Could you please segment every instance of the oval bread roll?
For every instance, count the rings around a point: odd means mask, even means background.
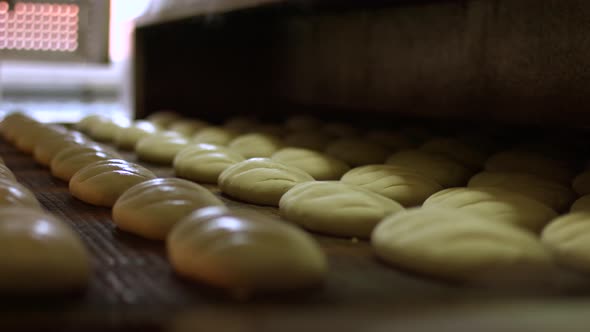
[[[581,272],[590,273],[590,213],[586,211],[580,211],[563,215],[552,221],[542,232],[541,239],[552,251],[558,264],[577,270]]]
[[[172,136],[156,134],[140,139],[135,147],[135,151],[139,159],[145,161],[153,163],[171,165],[177,153],[189,145],[189,141],[187,139],[180,136]]]
[[[84,246],[78,236],[65,224],[54,217],[37,210],[24,207],[0,208],[0,268],[2,272],[0,276],[0,293],[31,294],[69,292],[81,289],[87,285],[90,275],[90,258]]]
[[[423,204],[424,207],[439,207],[463,210],[477,215],[494,222],[502,222],[535,232],[539,232],[549,221],[557,217],[557,213],[547,206],[533,199],[523,195],[500,188],[488,187],[472,187],[470,188],[452,188],[441,191],[429,197]]]
[[[570,212],[574,212],[589,211],[590,213],[590,195],[584,195],[576,200],[571,206],[570,208]]]
[[[253,118],[241,116],[230,117],[223,125],[223,128],[235,133],[243,133],[251,131],[255,127],[259,124],[257,120]],[[205,142],[208,143],[210,142]]]
[[[176,132],[183,136],[188,137],[192,136],[192,135],[200,130],[205,128],[209,126],[209,124],[203,121],[195,119],[182,119],[174,122],[170,125],[168,129],[172,131]]]
[[[346,163],[322,153],[307,149],[297,148],[284,148],[274,153],[271,157],[272,160],[291,166],[299,168],[312,176],[315,180],[337,180],[350,168]]]
[[[315,181],[296,185],[281,198],[279,205],[281,216],[310,230],[326,234],[338,236],[368,238],[373,228],[386,216],[404,209],[400,204],[383,196],[357,186],[334,181]]]
[[[43,211],[41,205],[34,194],[30,190],[14,180],[2,178],[0,178],[0,209],[18,206]]]
[[[267,124],[260,124],[256,126],[251,130],[247,131],[248,133],[255,134],[269,135],[276,138],[282,138],[287,130],[282,126],[277,124],[265,123]]]
[[[503,151],[493,155],[485,162],[485,170],[493,172],[511,172],[532,174],[541,178],[558,182],[562,184],[570,184],[573,177],[573,171],[567,167],[568,164],[533,153],[522,151]]]
[[[520,173],[496,172],[482,172],[472,177],[467,185],[470,187],[495,187],[504,189],[515,192],[534,199],[559,212],[566,210],[574,198],[574,194],[570,189],[555,182],[537,177],[533,175]]]
[[[515,281],[531,281],[531,275],[545,275],[547,271],[551,271],[552,257],[534,234],[503,223],[492,222],[462,210],[435,208],[415,208],[389,216],[382,221],[373,232],[371,242],[378,257],[392,265],[432,276],[465,281],[501,283]]]
[[[403,150],[392,155],[387,159],[386,164],[388,164],[411,169],[423,175],[432,179],[444,187],[456,187],[464,185],[467,181],[471,173],[466,167],[444,156],[420,150]]]
[[[590,170],[587,170],[579,174],[574,178],[572,183],[572,187],[577,194],[582,195],[590,194]]]
[[[16,177],[12,171],[3,163],[1,164],[0,165],[0,179],[4,179],[8,180],[17,181]]]
[[[342,182],[359,186],[387,197],[397,202],[406,207],[409,207],[421,205],[429,196],[443,189],[442,186],[432,179],[424,176],[410,169],[391,165],[369,165],[355,168],[351,170],[342,176]]]
[[[69,181],[74,174],[87,165],[97,161],[115,158],[119,158],[120,156],[113,152],[105,150],[96,145],[88,145],[75,145],[64,149],[57,154],[51,161],[50,167],[51,173],[54,176],[65,181]]]
[[[246,158],[269,157],[275,152],[281,148],[282,144],[281,140],[276,137],[267,134],[251,133],[249,134],[241,135],[232,140],[228,145],[229,148]]]
[[[334,141],[326,147],[325,152],[329,155],[343,161],[352,166],[358,166],[383,163],[389,154],[389,150],[381,145],[375,144],[362,139],[355,139],[345,138]]]
[[[90,142],[84,135],[77,132],[71,132],[66,134],[48,139],[38,143],[35,147],[33,151],[33,156],[36,162],[42,165],[47,166],[51,165],[51,160],[60,152],[64,149],[72,146],[77,145],[85,144]]]
[[[151,114],[146,117],[146,120],[152,123],[161,128],[166,128],[176,121],[182,117],[176,112],[167,110],[162,110]]]
[[[302,131],[298,132],[294,132],[285,136],[284,141],[285,145],[287,146],[303,148],[319,151],[324,151],[327,146],[333,141],[333,138],[326,134],[317,131],[313,132],[307,131]]]
[[[314,131],[320,129],[322,122],[318,119],[314,117],[307,115],[295,115],[289,117],[285,122],[285,126],[288,130],[293,131]]]
[[[323,252],[310,236],[292,225],[252,212],[231,212],[219,207],[200,209],[183,220],[173,228],[166,241],[169,259],[175,271],[181,275],[195,280],[243,294],[258,291],[275,291],[299,289],[317,285],[323,281],[327,272],[327,263]]]
[[[88,133],[92,127],[96,124],[100,122],[108,121],[110,119],[109,118],[103,115],[97,114],[92,114],[84,117],[81,120],[74,124],[74,128],[79,131],[83,133]]]
[[[139,120],[141,121],[136,121],[128,127],[120,129],[117,133],[114,140],[115,145],[121,149],[130,150],[134,149],[138,141],[145,137],[158,133],[159,129],[156,125],[148,121]]]
[[[174,158],[173,165],[176,176],[202,183],[217,183],[219,175],[226,169],[233,165],[246,159],[238,153],[230,149],[225,147],[201,143],[203,144],[190,145],[179,152]]]
[[[208,127],[198,131],[198,132],[191,137],[191,142],[198,143],[204,143],[216,145],[226,146],[238,135],[236,131],[231,130],[217,127]]]
[[[23,128],[21,133],[17,136],[14,144],[16,148],[23,152],[27,154],[32,154],[37,144],[53,137],[59,136],[67,133],[67,129],[60,125],[47,125],[39,123],[35,123],[27,128]]]
[[[91,127],[87,134],[96,141],[105,142],[113,142],[121,130],[125,129],[130,126],[129,120],[125,119],[124,120],[118,119],[110,119],[110,120],[98,123]]]
[[[114,223],[121,229],[149,239],[164,240],[171,229],[178,221],[198,209],[209,206],[222,206],[223,204],[217,197],[204,187],[189,181],[175,178],[158,178],[139,183],[130,188],[119,197],[112,209]]]
[[[157,176],[149,170],[137,164],[130,163],[120,159],[108,159],[89,164],[74,174],[69,183],[69,190],[72,195],[82,201],[90,204],[99,206],[112,207],[119,197],[127,190],[138,183],[155,178]]]
[[[15,140],[18,133],[22,131],[23,127],[27,126],[27,124],[35,122],[36,121],[29,116],[19,112],[8,113],[0,123],[0,133],[4,139],[13,144]]]
[[[466,144],[457,139],[445,137],[436,137],[425,142],[420,148],[422,150],[434,153],[439,153],[448,157],[472,169],[480,170],[487,160],[487,155],[473,147]]]
[[[289,166],[264,158],[253,158],[233,165],[228,168],[220,174],[218,181],[221,191],[225,194],[243,201],[255,204],[277,206],[282,195],[298,183],[310,181],[315,181],[310,175],[297,168]]]

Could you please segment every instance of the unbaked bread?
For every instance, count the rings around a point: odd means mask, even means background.
[[[442,155],[420,150],[402,150],[392,155],[386,160],[386,164],[390,164],[411,169],[421,174],[434,180],[445,188],[450,187],[456,187],[464,185],[467,181],[471,173],[466,167]]]
[[[84,117],[76,123],[74,124],[74,128],[79,131],[84,133],[88,133],[93,126],[99,122],[108,121],[109,118],[103,115],[99,114],[91,114]]]
[[[558,264],[567,267],[586,273],[590,273],[590,212],[584,211],[580,211],[563,215],[551,222],[542,232],[541,239],[552,251]]]
[[[243,296],[255,292],[291,290],[310,287],[321,283],[327,272],[327,261],[323,252],[313,239],[304,232],[291,225],[251,211],[232,212],[220,207],[200,209],[179,222],[170,233],[166,241],[169,260],[174,270],[180,275],[208,284],[230,290],[235,294]]]
[[[114,142],[120,131],[130,126],[130,121],[127,119],[109,119],[109,120],[96,123],[96,124],[89,129],[88,135],[95,140],[101,142]]]
[[[138,183],[155,178],[157,176],[149,170],[137,164],[132,163],[119,159],[108,159],[92,163],[84,167],[74,174],[69,183],[69,189],[71,194],[80,200],[90,204],[99,206],[112,207],[119,197],[127,190]]]
[[[324,151],[328,144],[334,140],[332,137],[326,134],[319,131],[298,131],[285,135],[284,142],[285,146],[304,148],[319,151]]]
[[[485,162],[485,170],[493,172],[512,172],[532,174],[541,178],[569,185],[573,177],[573,173],[566,163],[551,159],[535,153],[520,151],[509,150],[494,154]]]
[[[532,277],[547,275],[547,271],[551,271],[552,257],[534,234],[503,223],[491,222],[486,219],[463,210],[436,208],[416,208],[388,216],[373,231],[371,242],[378,257],[391,265],[435,277],[480,283],[501,283],[517,281],[532,282]]]
[[[190,137],[200,130],[205,128],[209,126],[209,124],[203,121],[196,119],[181,119],[174,122],[170,125],[168,129],[172,131],[176,132],[186,137]]]
[[[42,209],[41,205],[35,196],[34,193],[15,180],[4,178],[0,178],[0,209],[11,207],[20,207],[39,210],[41,211]]]
[[[173,163],[174,172],[176,176],[202,183],[211,183],[216,184],[219,176],[223,171],[232,165],[245,160],[245,158],[238,153],[226,147],[202,143],[189,146],[180,151],[175,157]]]
[[[590,170],[586,170],[575,177],[572,182],[572,187],[577,194],[582,195],[590,194]]]
[[[235,133],[245,133],[250,131],[259,124],[255,118],[243,116],[235,116],[226,120],[223,125],[223,128]],[[213,143],[211,142],[204,142],[207,143]]]
[[[269,157],[275,152],[281,148],[282,144],[281,140],[277,137],[265,134],[255,133],[250,133],[239,136],[232,140],[228,145],[229,148],[246,158]]]
[[[335,181],[316,181],[296,185],[284,194],[280,201],[279,206],[281,216],[302,226],[307,229],[321,233],[338,236],[368,238],[375,226],[386,216],[404,210],[400,204],[390,199],[358,186]]]
[[[285,122],[285,126],[287,130],[294,131],[313,131],[318,130],[322,126],[322,122],[318,119],[314,117],[307,115],[296,115],[288,117]]]
[[[397,202],[406,207],[409,207],[421,205],[428,197],[438,191],[443,190],[442,186],[431,178],[422,175],[416,172],[411,169],[392,165],[368,165],[352,169],[342,176],[342,182],[359,186],[387,197]]]
[[[181,118],[181,115],[174,111],[165,110],[161,110],[151,114],[146,117],[147,121],[151,122],[157,126],[163,128],[167,128],[173,123]]]
[[[272,136],[276,138],[281,138],[285,135],[287,131],[282,125],[270,123],[263,123],[257,125],[250,130],[246,131],[246,133],[252,133],[268,135]]]
[[[276,151],[271,157],[272,160],[291,166],[299,168],[312,176],[315,180],[338,180],[344,173],[350,169],[348,165],[340,160],[331,157],[323,153],[307,149],[289,147]]]
[[[51,293],[68,293],[84,288],[88,283],[91,271],[90,264],[90,258],[81,240],[67,225],[50,215],[28,207],[8,207],[0,209],[0,271],[0,293],[18,295],[30,294],[35,295]]]
[[[36,162],[47,167],[51,164],[51,160],[61,151],[71,146],[83,144],[91,142],[84,135],[78,132],[68,132],[68,133],[39,142],[35,147],[33,151],[33,156]]]
[[[121,195],[114,204],[112,211],[112,217],[115,224],[121,229],[149,239],[164,240],[171,229],[178,221],[198,209],[209,206],[220,206],[224,204],[207,189],[195,183],[186,180],[174,178],[158,178],[142,182],[130,188]]]
[[[486,153],[464,143],[457,139],[446,137],[436,137],[430,139],[423,144],[420,148],[422,150],[434,153],[439,153],[448,157],[472,169],[478,170],[482,168],[488,157]]]
[[[145,137],[155,134],[161,129],[153,123],[148,121],[140,120],[135,122],[128,127],[120,129],[115,137],[114,142],[117,147],[122,149],[129,150],[133,150],[138,141]]]
[[[121,158],[118,154],[114,152],[102,149],[100,146],[94,145],[88,145],[76,145],[68,147],[62,150],[51,160],[50,169],[53,176],[65,181],[69,181],[76,172],[87,165],[97,161],[115,158]]]
[[[518,193],[532,198],[548,206],[558,212],[567,210],[570,204],[574,199],[574,193],[568,188],[556,182],[540,178],[530,174],[502,172],[481,172],[472,177],[467,185],[470,187],[495,187],[504,189]]]
[[[205,143],[209,144],[225,146],[237,136],[238,136],[237,131],[222,128],[218,127],[208,127],[198,131],[198,132],[191,137],[191,142],[198,143]]]
[[[158,164],[171,165],[177,153],[189,145],[189,141],[181,136],[158,134],[145,137],[138,141],[135,147],[135,151],[137,155],[138,159],[149,162]]]
[[[570,208],[570,212],[577,212],[586,211],[590,212],[590,195],[584,195],[579,198],[573,203],[572,204]]]
[[[64,134],[69,131],[63,126],[59,125],[47,125],[39,123],[34,123],[29,126],[22,129],[22,131],[17,134],[16,139],[14,143],[15,147],[21,151],[27,154],[32,154],[37,144],[53,137],[59,136]]]
[[[354,167],[358,166],[383,163],[389,154],[389,150],[381,145],[373,143],[363,139],[351,138],[343,138],[332,142],[326,147],[325,152],[329,155],[341,160]]]
[[[264,205],[278,206],[279,201],[283,194],[298,183],[310,181],[314,181],[313,177],[300,169],[279,163],[266,158],[253,158],[233,165],[229,167],[220,174],[218,181],[219,186],[222,192],[227,195],[249,203]]]
[[[424,207],[439,207],[463,210],[469,212],[473,213],[488,220],[496,222],[501,222],[512,225],[535,232],[539,232],[549,221],[557,217],[557,213],[547,206],[527,196],[504,189],[492,187],[472,187],[470,188],[452,188],[441,191],[429,197],[423,204]]]

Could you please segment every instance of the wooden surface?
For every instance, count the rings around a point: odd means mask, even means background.
[[[505,328],[510,331],[586,331],[590,318],[590,279],[564,272],[553,284],[541,288],[524,285],[514,288],[483,288],[452,284],[388,267],[375,259],[367,242],[319,236],[315,236],[329,257],[330,270],[325,284],[319,288],[284,294],[262,295],[247,299],[236,299],[227,293],[176,277],[167,261],[163,243],[145,240],[118,230],[112,222],[109,209],[90,206],[71,197],[65,182],[52,178],[48,170],[35,164],[30,156],[22,154],[4,142],[0,142],[0,154],[22,183],[33,190],[46,209],[71,225],[82,237],[93,257],[94,273],[89,287],[84,293],[58,298],[1,298],[0,327],[2,331],[46,330],[123,331],[326,331],[330,330],[353,331],[495,331]],[[239,203],[221,196],[231,208],[252,209],[278,218],[277,209]],[[171,168],[144,164],[163,177],[173,175]],[[135,161],[135,155],[124,152],[125,159]]]

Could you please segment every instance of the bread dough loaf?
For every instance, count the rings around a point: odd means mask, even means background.
[[[15,181],[17,180],[16,177],[10,169],[3,163],[1,164],[0,165],[0,179],[5,179]]]
[[[574,198],[574,194],[570,189],[555,182],[537,177],[533,175],[520,173],[498,172],[481,172],[470,179],[468,187],[495,187],[504,189],[515,192],[534,199],[559,212],[566,210]]]
[[[344,175],[341,180],[342,182],[359,186],[387,197],[397,202],[406,207],[409,207],[421,205],[428,197],[438,191],[443,190],[442,186],[432,179],[424,176],[410,169],[392,165],[369,165],[359,167],[351,170]]]
[[[576,200],[571,206],[570,209],[571,212],[577,212],[586,211],[590,212],[590,195],[584,195]]]
[[[307,149],[297,148],[284,148],[274,153],[271,158],[272,160],[291,166],[299,168],[312,176],[315,180],[337,180],[350,168],[346,163],[322,153]]]
[[[321,132],[299,131],[301,132],[296,132],[286,135],[284,141],[285,146],[304,148],[319,151],[324,151],[327,146],[333,141],[333,138],[328,135]]]
[[[114,223],[121,229],[149,239],[164,240],[171,229],[178,221],[198,209],[209,206],[219,206],[224,205],[215,195],[205,188],[195,183],[186,180],[174,178],[158,178],[139,183],[123,193],[115,203],[112,210]]]
[[[531,174],[541,178],[569,185],[573,176],[572,170],[568,168],[568,164],[533,153],[522,151],[512,151],[508,150],[493,155],[485,162],[485,170],[493,172],[511,172]]]
[[[173,228],[166,241],[169,260],[177,274],[218,287],[228,289],[237,294],[247,294],[255,292],[290,290],[311,287],[322,282],[327,272],[327,262],[322,250],[308,234],[291,225],[251,211],[234,212],[218,207],[200,209],[181,221]]]
[[[8,207],[0,209],[0,268],[2,272],[0,276],[0,293],[10,293],[14,295],[69,292],[81,289],[87,285],[90,275],[90,260],[87,251],[79,238],[67,225],[50,215],[29,207]]]
[[[382,221],[373,231],[371,242],[378,257],[392,265],[432,276],[464,281],[501,283],[516,281],[530,282],[532,275],[546,275],[551,269],[552,260],[550,255],[534,234],[503,223],[491,222],[483,218],[463,210],[436,208],[415,208],[389,216]]]
[[[146,120],[152,123],[161,128],[167,128],[173,123],[181,118],[180,114],[176,112],[167,110],[161,110],[163,111],[158,111],[147,116]]]
[[[590,170],[586,170],[575,177],[572,182],[572,187],[577,194],[582,195],[590,194]]]
[[[233,165],[228,168],[220,174],[218,181],[221,191],[225,194],[243,201],[256,204],[265,205],[277,206],[282,195],[295,185],[302,182],[314,181],[313,177],[301,170],[297,168],[285,165],[266,158],[253,158]]]
[[[432,179],[444,187],[456,187],[464,185],[467,181],[471,173],[466,167],[444,156],[421,150],[404,150],[391,155],[385,163],[397,166],[411,169],[423,175]]]
[[[0,123],[0,133],[4,139],[13,144],[17,135],[21,132],[23,127],[27,126],[27,124],[33,123],[36,121],[29,116],[19,112],[13,112],[5,116]]]
[[[231,141],[238,135],[236,131],[231,130],[217,127],[208,127],[198,131],[191,139],[192,142],[197,143],[204,143],[216,145],[226,146]]]
[[[351,125],[344,123],[340,123],[334,122],[336,123],[328,123],[324,125],[321,129],[324,133],[336,138],[351,138],[359,136],[360,132],[358,129]]]
[[[109,118],[103,115],[97,114],[92,114],[84,117],[74,125],[74,128],[79,131],[84,133],[88,133],[92,127],[96,124],[100,122],[108,121],[110,119]]]
[[[139,159],[145,161],[158,164],[171,165],[177,153],[190,144],[187,139],[180,136],[155,134],[139,140],[135,148],[135,151]]]
[[[71,194],[80,200],[90,204],[99,206],[112,207],[118,198],[127,190],[138,183],[155,178],[157,176],[149,170],[137,164],[132,163],[119,159],[108,159],[89,164],[74,174],[69,183],[69,189]]]
[[[482,168],[487,158],[487,154],[454,138],[442,137],[436,137],[425,142],[420,148],[422,150],[434,153],[439,153],[448,157],[472,169],[478,170]]]
[[[105,150],[96,145],[75,145],[64,149],[60,152],[51,160],[50,169],[53,176],[65,181],[69,181],[76,172],[87,165],[97,161],[115,158],[119,158],[120,156],[113,152]]]
[[[341,160],[352,166],[358,166],[383,163],[389,154],[389,150],[382,146],[366,141],[368,140],[344,138],[332,142],[326,147],[325,152],[329,155]]]
[[[99,122],[90,128],[88,135],[92,138],[97,141],[104,142],[113,142],[121,130],[127,129],[130,125],[129,120],[125,119],[110,119],[106,121]]]
[[[179,152],[176,156],[173,162],[174,171],[176,176],[202,183],[210,183],[217,184],[219,175],[226,169],[233,165],[246,159],[238,153],[228,148],[220,146],[201,143],[203,144],[190,145]]]
[[[139,121],[135,121],[131,126],[120,129],[115,137],[114,142],[116,146],[122,149],[129,150],[133,150],[139,140],[148,136],[156,134],[160,130],[158,126],[148,121],[141,120]]]
[[[563,215],[551,222],[543,231],[541,237],[542,242],[546,244],[554,254],[557,264],[567,267],[586,273],[590,273],[590,212],[584,211],[580,211]]]
[[[255,133],[251,133],[249,134],[241,135],[232,140],[228,145],[229,148],[246,158],[265,157],[270,157],[275,152],[281,148],[282,144],[281,140],[276,137],[270,135]]]
[[[185,137],[190,137],[200,130],[205,128],[209,126],[209,124],[203,121],[196,119],[181,119],[174,122],[170,125],[168,129],[172,131],[176,132]]]
[[[287,130],[294,131],[312,131],[319,130],[322,125],[322,122],[316,118],[308,115],[295,115],[289,117],[285,122],[285,126]]]
[[[452,188],[441,191],[433,195],[426,200],[423,205],[425,207],[439,207],[463,210],[495,222],[501,222],[535,232],[539,232],[548,222],[557,217],[557,213],[547,206],[533,199],[518,193],[512,192],[504,189],[491,187],[474,187],[470,188]]]
[[[302,226],[307,229],[322,233],[338,236],[368,238],[375,226],[386,216],[404,210],[400,204],[390,199],[358,186],[335,181],[315,181],[296,185],[281,198],[279,205],[281,216]]]
[[[375,130],[367,133],[365,137],[367,141],[384,146],[391,150],[395,151],[403,149],[409,149],[414,147],[417,145],[412,140],[398,132],[394,132],[381,130]]]
[[[39,142],[35,147],[33,151],[33,156],[36,162],[47,167],[51,164],[51,160],[61,151],[66,148],[77,145],[85,144],[90,142],[83,134],[76,132],[71,132],[58,136]]]
[[[57,136],[67,133],[67,129],[60,125],[47,125],[39,123],[32,123],[29,127],[25,128],[18,134],[14,143],[15,147],[21,151],[27,154],[32,154],[34,149],[38,143]]]
[[[224,128],[234,133],[244,133],[249,132],[255,127],[259,124],[256,119],[250,117],[240,116],[236,116],[231,118],[230,118],[223,124],[223,128]],[[208,141],[204,143],[209,143]]]
[[[0,178],[0,209],[2,209],[17,206],[33,209],[40,210],[41,212],[42,208],[41,205],[35,196],[33,192],[14,180],[4,178]]]

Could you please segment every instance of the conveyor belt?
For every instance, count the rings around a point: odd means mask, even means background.
[[[466,323],[474,330],[476,326],[510,323],[503,311],[518,322],[526,318],[531,306],[548,314],[539,315],[534,322],[590,320],[581,308],[590,305],[590,281],[564,272],[553,287],[508,289],[484,289],[451,284],[387,267],[374,258],[367,242],[316,236],[329,257],[330,272],[324,287],[303,292],[255,297],[247,300],[236,300],[224,292],[178,278],[168,264],[163,243],[145,240],[118,230],[110,219],[110,209],[91,206],[71,197],[65,182],[51,177],[49,170],[34,163],[32,157],[21,153],[4,141],[0,141],[0,154],[22,184],[33,190],[45,208],[71,225],[82,237],[93,257],[94,275],[86,292],[61,298],[35,298],[5,299],[1,300],[0,331],[37,330],[41,327],[51,330],[117,331],[122,330],[152,331],[172,326],[179,329],[210,331],[294,331],[338,329],[343,331],[368,330],[390,330],[384,327],[403,327],[422,326],[420,331],[440,331],[438,325],[461,319],[465,313],[477,318]],[[277,209],[234,202],[220,195],[233,208],[251,209],[278,217]],[[173,176],[171,168],[144,164],[161,176]],[[135,161],[134,154],[124,153],[126,160]],[[214,192],[219,193],[215,187],[209,187]]]

